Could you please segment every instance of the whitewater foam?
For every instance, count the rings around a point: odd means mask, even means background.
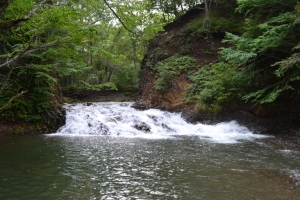
[[[236,143],[243,140],[250,140],[270,137],[265,135],[254,134],[245,127],[240,125],[236,121],[224,122],[213,125],[208,125],[199,123],[195,124],[188,123],[182,118],[180,113],[172,113],[155,109],[151,109],[143,111],[137,110],[131,107],[132,103],[94,103],[90,104],[84,103],[78,103],[76,104],[66,104],[65,108],[67,112],[66,117],[66,124],[62,127],[53,135],[68,136],[93,136],[108,135],[113,136],[135,138],[135,137],[142,138],[157,139],[170,138],[174,138],[178,136],[197,136],[203,139],[218,143]]]

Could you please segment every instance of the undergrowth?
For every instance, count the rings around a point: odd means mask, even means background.
[[[15,99],[9,106],[2,110],[0,115],[0,119],[8,121],[12,121],[33,122],[42,119],[42,115],[45,110],[49,107],[49,99],[52,95],[51,92],[57,80],[50,75],[49,76],[49,72],[41,70],[26,68],[21,68],[12,72],[11,78],[16,81],[12,81],[8,83],[7,89],[0,95],[0,107],[6,105],[9,100],[14,96],[22,91],[25,92],[21,97]]]
[[[171,81],[173,77],[182,73],[187,73],[193,69],[197,68],[197,62],[194,58],[187,56],[183,56],[175,55],[173,56],[168,58],[160,62],[158,62],[156,69],[158,73],[156,79],[154,88],[157,90],[163,91],[167,91],[170,87]]]

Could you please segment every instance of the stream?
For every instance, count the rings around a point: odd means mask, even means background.
[[[198,124],[190,124],[182,119],[180,113],[172,113],[155,109],[140,111],[131,108],[131,103],[78,103],[65,105],[67,112],[67,120],[66,125],[60,128],[57,133],[41,135],[15,136],[4,136],[0,138],[0,199],[105,199],[179,199],[190,200],[197,199],[212,200],[235,199],[239,200],[260,199],[279,199],[300,200],[300,187],[295,187],[291,177],[300,175],[300,146],[295,144],[294,138],[266,135],[254,133],[234,121],[223,122],[215,125]]]

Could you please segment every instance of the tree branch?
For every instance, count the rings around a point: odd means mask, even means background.
[[[21,96],[28,91],[21,91],[23,92],[19,93],[11,98],[8,102],[8,104],[7,102],[4,106],[3,105],[0,109],[1,112],[3,110],[11,104],[13,100]]]
[[[46,4],[51,4],[52,2],[52,0],[44,0],[41,2],[31,10],[25,14],[22,18],[19,19],[9,20],[2,21],[0,24],[0,27],[7,28],[9,28],[15,26],[19,26],[22,22],[26,21],[35,13],[40,9]],[[0,6],[0,11],[4,11],[10,2],[10,0],[8,0],[7,3],[1,8]]]
[[[6,61],[5,63],[1,64],[0,63],[0,68],[11,65],[13,64],[21,58],[27,56],[29,54],[41,49],[46,48],[53,45],[57,44],[61,41],[57,40],[52,42],[51,42],[43,44],[43,45],[36,48],[30,49],[31,50],[26,49],[20,54]]]
[[[27,20],[35,13],[40,9],[46,4],[48,3],[48,4],[52,3],[52,0],[44,0],[41,2],[35,7],[26,14],[23,18],[23,20]]]
[[[133,34],[138,36],[139,34],[131,30],[126,26],[122,20],[117,14],[110,6],[107,1],[108,0],[103,0],[106,6],[110,9],[113,14],[118,20],[127,31]]]

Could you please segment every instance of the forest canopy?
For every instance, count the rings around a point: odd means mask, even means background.
[[[54,87],[57,83],[57,78],[60,77],[60,83],[62,87],[88,88],[96,90],[110,89],[114,90],[130,88],[136,88],[138,81],[137,77],[141,60],[147,49],[147,43],[162,27],[166,22],[161,12],[153,12],[148,1],[137,1],[65,0],[60,1],[52,0],[9,0],[1,2],[0,28],[0,103],[1,117],[8,120],[23,120],[30,121],[39,119],[41,114],[49,105],[49,98]]]
[[[179,18],[184,12],[196,6],[205,13],[204,18],[200,20],[203,28],[212,33],[217,30],[214,23],[211,23],[210,8],[212,4],[226,3],[225,0],[135,0],[130,1],[112,0],[0,0],[0,115],[1,119],[13,121],[36,121],[40,119],[42,114],[50,105],[52,92],[58,83],[64,88],[72,87],[77,89],[104,90],[124,90],[138,88],[140,64],[147,51],[149,43],[159,31],[163,31],[163,26],[172,21]],[[244,16],[243,21],[238,31],[222,30],[225,35],[224,42],[228,46],[220,50],[220,57],[219,62],[200,69],[190,77],[193,82],[190,90],[193,98],[201,105],[205,105],[212,110],[219,110],[225,103],[237,101],[246,101],[258,104],[265,104],[273,102],[280,98],[298,98],[299,94],[298,84],[300,79],[299,54],[300,45],[299,41],[300,5],[297,0],[262,0],[258,1],[246,0],[232,1],[227,6],[234,6],[235,13],[239,13]],[[222,19],[223,27],[232,19]],[[215,9],[225,9],[220,6]]]

